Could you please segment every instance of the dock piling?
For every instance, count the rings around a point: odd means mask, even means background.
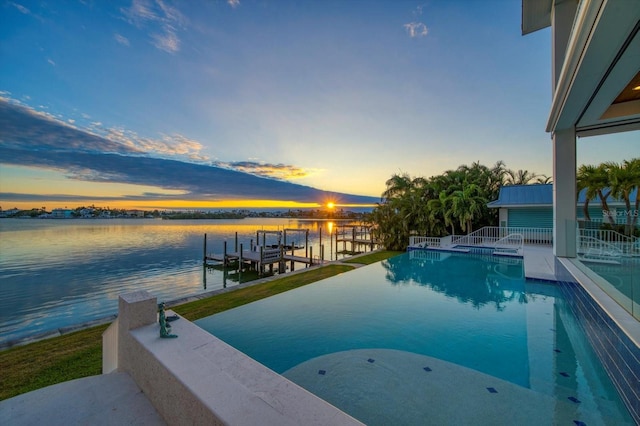
[[[207,235],[205,232],[204,236],[203,251],[203,262],[206,262],[207,256]]]

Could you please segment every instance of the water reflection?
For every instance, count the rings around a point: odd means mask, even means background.
[[[525,280],[523,274],[523,265],[521,259],[469,254],[460,254],[430,251],[414,251],[408,256],[400,256],[383,261],[382,265],[386,270],[386,279],[394,285],[416,284],[422,286],[427,286],[436,291],[478,309],[487,305],[493,305],[497,311],[503,310],[506,302],[516,300],[520,303],[527,303],[527,294],[525,290]],[[469,285],[473,282],[482,282],[482,285]]]
[[[0,219],[0,344],[6,341],[113,315],[116,311],[118,295],[135,290],[147,290],[160,300],[168,301],[215,289],[236,285],[250,276],[248,272],[209,270],[202,268],[204,234],[207,234],[208,251],[222,253],[224,241],[233,244],[236,237],[247,246],[258,230],[273,231],[289,228],[298,229],[309,229],[309,244],[315,256],[321,254],[320,245],[330,245],[333,222],[317,220],[304,221],[283,219],[203,220],[166,221],[149,219],[129,220],[34,220]],[[326,258],[338,256],[328,249]]]

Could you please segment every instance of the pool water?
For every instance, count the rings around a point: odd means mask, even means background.
[[[281,375],[322,357],[353,353],[363,349],[387,350],[430,357],[557,398],[592,401],[590,410],[602,408],[603,414],[596,417],[615,419],[615,423],[632,423],[616,392],[553,283],[531,282],[524,279],[522,259],[467,254],[410,252],[399,256],[197,321],[198,325]],[[321,396],[348,412],[348,404],[341,405],[338,396]]]

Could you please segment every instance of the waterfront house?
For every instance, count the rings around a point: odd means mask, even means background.
[[[640,130],[640,58],[637,53],[640,49],[640,1],[615,1],[593,0],[570,1],[554,0],[522,0],[522,34],[526,35],[551,26],[551,108],[545,130],[551,134],[553,157],[553,205],[554,255],[564,258],[575,258],[577,254],[576,233],[577,204],[575,200],[577,138]]]
[[[57,208],[58,209],[53,209],[51,213],[51,218],[62,219],[67,219],[72,218],[73,210],[69,209]]]
[[[498,199],[489,203],[487,207],[499,209],[499,227],[522,227],[553,228],[553,184],[533,184],[531,185],[508,185],[500,188]],[[628,212],[624,201],[613,197],[607,197],[608,210],[603,209],[599,198],[594,198],[589,201],[589,220],[595,224],[602,223],[608,223],[610,216],[616,224],[626,224],[627,214],[638,214],[634,211]],[[576,217],[578,223],[585,220],[584,208],[586,190],[582,190],[578,195]],[[637,189],[630,194],[631,205],[634,205],[637,195]]]

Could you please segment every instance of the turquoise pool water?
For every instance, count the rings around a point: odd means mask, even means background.
[[[400,256],[197,321],[198,325],[275,371],[283,374],[324,357],[353,353],[365,349],[387,350],[430,357],[487,375],[562,401],[577,401],[586,410],[598,412],[594,418],[611,420],[615,424],[633,423],[568,308],[552,283],[529,282],[524,279],[522,260],[491,256],[430,252],[410,252]],[[349,413],[349,403],[341,404],[340,395],[320,395]],[[314,370],[314,374],[324,375],[323,370]]]

